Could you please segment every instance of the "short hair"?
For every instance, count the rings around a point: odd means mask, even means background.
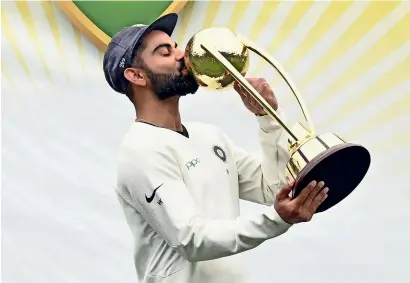
[[[141,42],[140,44],[135,50],[133,54],[133,58],[130,67],[136,68],[140,68],[144,66],[144,62],[142,57],[142,53],[145,49],[146,48],[146,44],[145,42]],[[131,102],[133,102],[132,98],[133,96],[133,92],[132,85],[129,81],[127,88],[125,95],[126,95]]]

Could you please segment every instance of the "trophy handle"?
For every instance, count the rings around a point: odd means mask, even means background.
[[[272,118],[278,121],[278,122],[288,133],[297,143],[298,139],[295,134],[291,131],[279,117],[273,108],[266,101],[238,71],[227,59],[214,48],[206,44],[202,43],[201,48],[210,53],[233,77],[242,87],[246,89],[247,92],[253,96],[264,109],[267,114]]]
[[[266,52],[260,48],[253,42],[249,40],[249,39],[242,35],[237,35],[240,40],[247,48],[255,53],[261,57],[277,70],[277,71],[285,81],[291,90],[295,97],[301,109],[305,119],[309,126],[309,135],[311,136],[315,135],[315,130],[308,111],[302,98],[298,91],[289,77],[283,70],[279,63],[275,60]]]

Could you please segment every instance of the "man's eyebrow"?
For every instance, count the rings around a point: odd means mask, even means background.
[[[154,53],[159,49],[163,47],[171,48],[171,44],[167,43],[162,43],[160,44],[154,48],[155,49],[151,52]],[[177,48],[178,44],[176,42],[174,48]]]

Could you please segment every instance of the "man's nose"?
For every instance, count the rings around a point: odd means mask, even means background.
[[[183,59],[184,55],[184,51],[183,51],[178,48],[176,50],[176,60],[179,61]]]

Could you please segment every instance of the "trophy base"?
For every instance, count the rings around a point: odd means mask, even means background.
[[[325,187],[329,187],[328,198],[317,208],[316,213],[323,212],[337,204],[348,196],[359,184],[363,179],[369,169],[371,160],[369,150],[360,145],[349,143],[342,143],[331,147],[319,154],[314,158],[300,171],[295,180],[295,184],[292,193],[292,197],[298,196],[303,189],[312,181],[324,181]]]

